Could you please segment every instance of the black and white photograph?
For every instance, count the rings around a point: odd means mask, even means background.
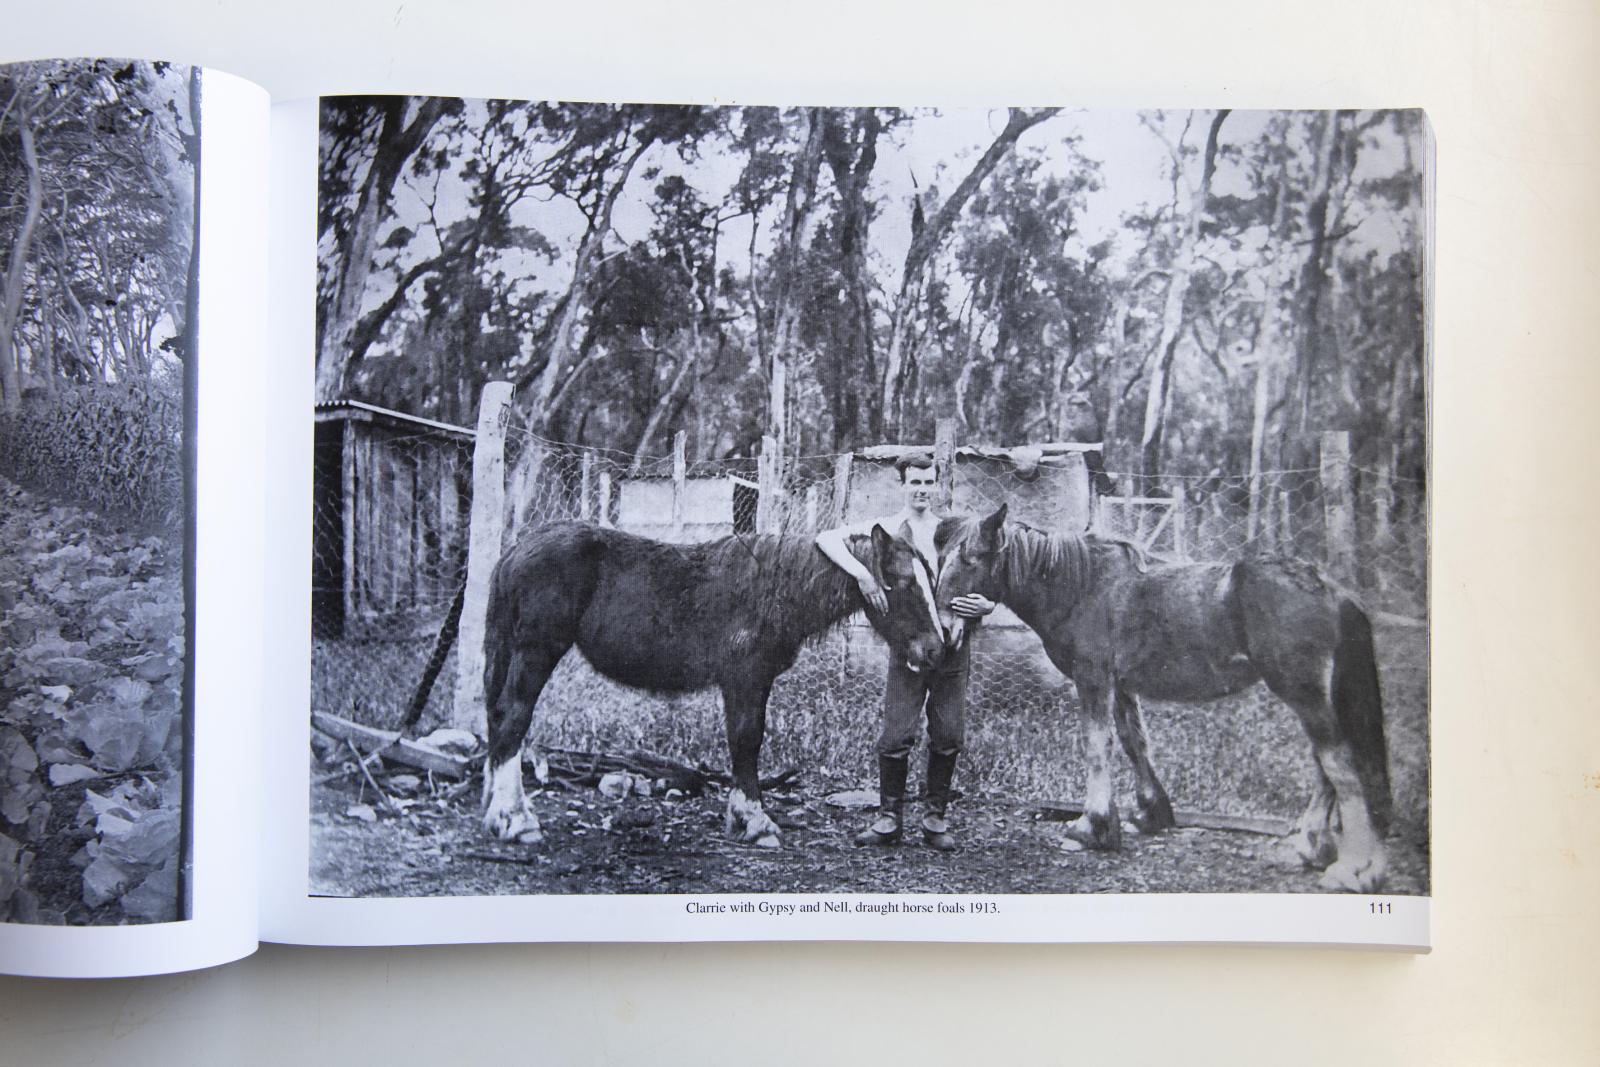
[[[1428,433],[1433,141],[1423,112],[711,106],[563,103],[390,96],[320,101],[312,545],[309,893],[344,898],[601,894],[1430,893]],[[101,391],[176,380],[184,307],[151,279],[138,311],[89,305],[76,233],[41,222],[19,300],[7,275],[6,415],[88,383]],[[13,776],[47,777],[43,723],[71,745],[77,685],[26,676],[12,698]],[[48,780],[90,775],[90,807],[160,781],[93,752],[48,766]],[[106,708],[133,683],[157,700],[139,653],[113,642],[130,677],[87,682]],[[8,164],[2,234],[22,232],[29,170]],[[36,558],[65,592],[63,534],[46,529]],[[8,485],[14,503],[38,527],[54,501]],[[62,617],[36,639],[94,643]],[[135,226],[93,215],[95,235]]]
[[[28,62],[0,67],[0,922],[95,926],[169,922],[189,917],[190,682],[193,437],[200,78],[198,68],[117,58]]]

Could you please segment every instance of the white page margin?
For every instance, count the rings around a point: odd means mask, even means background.
[[[292,940],[308,889],[310,607],[315,321],[318,107],[313,99],[276,104],[272,109],[270,304],[274,308],[269,339],[279,373],[272,375],[263,394],[275,430],[268,442],[267,496],[273,529],[263,557],[267,670],[263,724],[263,776],[261,792],[261,898],[259,926],[263,940]]]

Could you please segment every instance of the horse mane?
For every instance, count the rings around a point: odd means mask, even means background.
[[[1096,554],[1111,551],[1122,553],[1140,571],[1146,570],[1147,560],[1142,550],[1131,542],[1092,534],[1046,531],[1015,520],[1009,520],[1003,525],[1004,541],[996,561],[995,579],[1006,590],[1019,590],[1044,582],[1051,583],[1064,598],[1075,599],[1090,590],[1095,576]],[[982,518],[958,515],[942,520],[934,537],[941,556],[946,548],[977,534]]]
[[[1006,535],[997,562],[999,572],[997,576],[1006,588],[1019,589],[1044,580],[1058,587],[1066,599],[1075,599],[1087,591],[1093,580],[1092,545],[1085,534],[1044,531],[1019,522],[1006,524]]]
[[[677,574],[686,591],[703,594],[717,590],[732,590],[739,602],[760,608],[788,605],[791,612],[798,606],[801,616],[820,612],[850,614],[862,605],[855,581],[819,551],[812,536],[796,534],[732,534],[706,541],[668,542],[615,529],[605,531],[611,540],[629,545],[632,554],[656,559],[660,575]],[[849,548],[863,564],[873,567],[869,538],[851,538]],[[725,576],[712,590],[703,581],[708,573]]]
[[[772,611],[785,604],[789,609],[782,622],[799,622],[808,630],[813,626],[812,614],[830,619],[823,630],[841,622],[859,606],[856,582],[824,556],[811,536],[787,534],[734,534],[706,542],[676,546],[720,570],[741,576],[737,586],[744,600]],[[870,555],[862,550],[871,543],[862,537],[850,540],[851,551],[870,568]]]

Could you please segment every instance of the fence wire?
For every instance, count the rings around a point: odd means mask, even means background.
[[[1375,610],[1399,810],[1425,833],[1427,802],[1426,506],[1422,487],[1359,468],[1347,471],[1355,545],[1330,553],[1328,506],[1317,469],[1163,480],[1159,486],[1131,474],[1108,474],[1116,493],[1091,496],[1083,465],[977,460],[962,456],[953,477],[957,507],[978,513],[1007,502],[1013,516],[1046,528],[1092,528],[1178,560],[1230,560],[1253,554],[1286,554],[1349,568],[1340,578]],[[313,707],[373,725],[393,726],[409,705],[456,591],[464,581],[471,498],[472,442],[459,433],[350,422],[318,430]],[[582,519],[665,540],[690,541],[761,531],[805,537],[847,519],[896,511],[902,502],[892,465],[828,456],[794,459],[766,472],[757,458],[676,461],[550,442],[513,425],[507,431],[505,544],[530,527],[558,519]],[[963,788],[1013,796],[1081,798],[1083,783],[1073,688],[1048,661],[1033,633],[1001,611],[981,630],[973,651]],[[1178,805],[1231,813],[1298,813],[1312,782],[1309,748],[1293,715],[1261,686],[1240,696],[1206,705],[1158,705],[1148,711],[1153,750]],[[860,618],[810,644],[773,690],[763,762],[871,783],[871,747],[883,699],[886,658],[881,643]],[[726,766],[721,712],[715,692],[664,697],[621,687],[598,675],[574,652],[563,661],[542,695],[532,738],[543,745],[611,751],[643,749],[692,763]],[[450,722],[455,655],[452,650],[426,704],[422,728]]]

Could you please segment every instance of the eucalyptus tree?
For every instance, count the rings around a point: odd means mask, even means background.
[[[953,275],[941,285],[939,344],[925,358],[925,386],[916,406],[930,429],[940,393],[969,438],[1000,445],[1032,440],[1097,439],[1097,429],[1084,426],[1077,394],[1092,393],[1098,370],[1091,353],[1108,315],[1108,279],[1104,266],[1106,243],[1084,244],[1077,225],[1089,197],[1100,188],[1098,165],[1081,154],[1077,138],[1068,138],[1049,147],[1018,152],[998,165],[951,238]]]
[[[897,440],[902,437],[906,397],[914,370],[913,334],[928,264],[943,243],[971,197],[1002,158],[1010,152],[1024,133],[1058,113],[1060,108],[1023,109],[1010,108],[1005,125],[929,218],[919,204],[920,225],[915,225],[900,273],[900,282],[889,311],[889,334],[879,389],[882,415],[882,436]]]
[[[461,101],[439,98],[377,97],[344,97],[322,108],[319,207],[319,255],[316,394],[322,402],[342,397],[348,373],[365,352],[352,353],[381,226],[389,220],[396,184],[441,120],[461,112]]]

